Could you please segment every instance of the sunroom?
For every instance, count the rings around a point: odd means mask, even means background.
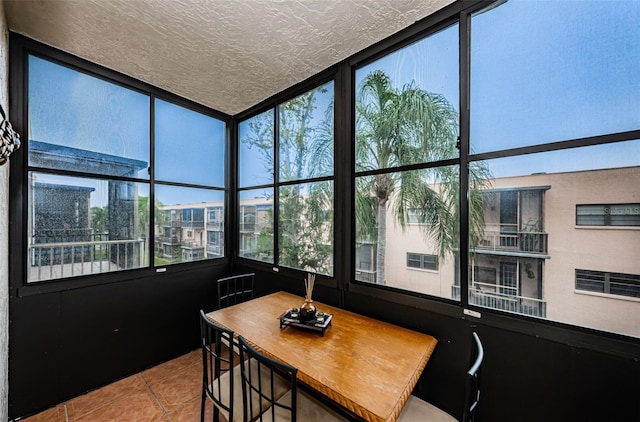
[[[439,341],[412,393],[457,417],[462,416],[464,377],[474,331],[485,345],[481,403],[476,417],[482,421],[639,420],[640,328],[640,3],[634,0],[577,2],[356,0],[242,1],[3,1],[3,106],[23,142],[1,169],[6,223],[0,231],[8,246],[0,259],[0,301],[6,314],[0,364],[6,377],[0,387],[0,419],[17,421],[198,348],[199,310],[212,311],[217,307],[216,279],[232,274],[254,272],[256,297],[284,291],[303,297],[307,274],[316,274],[315,298],[323,303],[430,335]]]

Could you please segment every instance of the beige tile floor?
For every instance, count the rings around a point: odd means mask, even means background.
[[[182,356],[68,401],[24,420],[30,422],[87,422],[133,421],[166,422],[183,422],[200,421],[200,404],[202,377],[202,351],[198,349]],[[205,420],[212,420],[212,403],[207,400]]]

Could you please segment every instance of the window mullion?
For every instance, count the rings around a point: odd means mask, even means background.
[[[460,236],[459,243],[460,257],[459,261],[460,269],[460,300],[463,307],[469,307],[469,187],[469,139],[470,133],[469,129],[470,111],[470,34],[471,16],[466,12],[461,12],[459,23],[459,74],[460,114],[459,155],[460,159],[459,170],[459,188],[460,192],[459,196],[460,218],[459,222],[460,228],[459,232]]]
[[[279,266],[279,233],[280,229],[279,218],[280,213],[279,176],[279,169],[280,131],[280,106],[278,103],[274,109],[274,113],[273,117],[274,121],[273,142],[274,147],[273,168],[273,185],[274,189],[273,210],[273,262],[274,266]]]

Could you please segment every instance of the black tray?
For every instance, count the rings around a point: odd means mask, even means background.
[[[325,331],[331,324],[333,315],[321,312],[316,312],[316,318],[308,321],[303,321],[299,319],[299,311],[297,308],[293,308],[286,311],[279,317],[280,321],[280,329],[284,328],[288,326],[291,326],[321,332],[323,336]]]

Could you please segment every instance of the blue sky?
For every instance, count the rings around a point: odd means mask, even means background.
[[[150,100],[148,96],[31,56],[29,61],[30,81],[29,91],[30,139],[139,160],[149,163],[150,115]],[[224,187],[225,124],[221,121],[162,100],[156,100],[156,180]],[[157,197],[164,203],[171,204],[209,200],[222,200],[223,194],[200,189],[164,187],[157,191]],[[58,177],[41,174],[37,177],[42,182],[70,184],[97,188],[92,198],[93,205],[100,206],[106,205],[106,190],[97,180]],[[138,183],[139,195],[147,196],[149,192],[148,184]],[[148,171],[143,168],[136,177],[148,179]]]

